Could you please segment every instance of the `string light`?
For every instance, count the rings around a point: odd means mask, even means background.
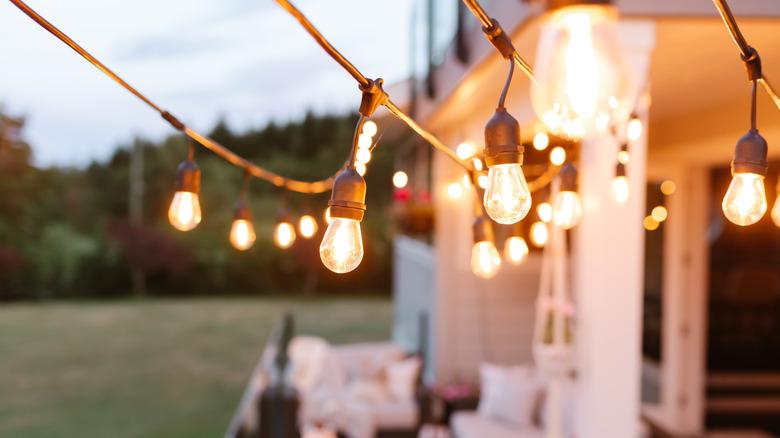
[[[616,172],[614,177],[610,184],[613,197],[615,201],[622,204],[626,203],[629,197],[629,187],[626,172],[625,164],[619,162],[616,167]]]
[[[360,176],[364,176],[367,172],[367,165],[361,162],[357,162],[355,165],[355,168],[357,172]]]
[[[556,166],[561,166],[566,160],[567,154],[564,148],[560,146],[555,146],[551,151],[549,157],[551,163]]]
[[[541,151],[546,149],[549,145],[550,141],[549,137],[546,133],[542,132],[535,133],[533,140],[533,146],[536,150]]]
[[[627,139],[630,141],[637,141],[641,136],[643,131],[643,127],[641,119],[635,114],[632,114],[627,125],[626,132]]]
[[[520,126],[518,121],[508,113],[505,107],[505,101],[514,71],[514,62],[510,59],[508,75],[498,103],[498,107],[494,114],[485,127],[485,142],[484,155],[488,170],[488,180],[484,192],[483,201],[486,213],[495,221],[501,224],[513,224],[524,218],[530,210],[532,204],[531,195],[522,169],[524,149],[520,139]]]
[[[325,224],[329,225],[331,224],[333,220],[330,213],[331,212],[330,207],[327,207],[324,211],[323,215],[323,219],[325,223]]]
[[[525,240],[522,236],[522,230],[519,222],[512,227],[511,234],[505,239],[503,255],[505,260],[509,262],[512,265],[517,266],[523,263],[528,258],[529,252],[529,248]]]
[[[484,217],[480,217],[475,220],[473,227],[473,232],[474,244],[472,248],[471,263],[472,272],[478,277],[484,279],[489,279],[494,277],[499,271],[501,264],[501,259],[494,243],[494,236],[492,227],[488,220]]]
[[[193,159],[194,150],[191,143],[189,149],[188,158],[180,164],[177,169],[175,193],[169,208],[168,213],[169,222],[177,229],[181,231],[189,231],[195,228],[201,221],[201,209],[199,197],[201,173],[199,168]]]
[[[448,196],[452,199],[459,199],[463,194],[463,188],[461,184],[453,182],[454,183],[450,183],[447,187],[447,192]]]
[[[364,216],[365,208],[366,182],[353,167],[347,167],[336,178],[329,203],[330,215],[332,219],[324,235],[319,249],[321,261],[330,270],[337,273],[346,273],[355,269],[361,262],[364,254],[360,224]]]
[[[370,149],[373,143],[373,138],[370,136],[366,134],[361,134],[359,137],[358,142],[358,146],[360,150],[365,150],[370,152]]]
[[[547,223],[551,222],[553,217],[553,209],[551,204],[547,202],[541,202],[537,207],[537,215],[542,222]]]
[[[481,159],[475,157],[475,158],[472,159],[472,164],[475,170],[478,171],[482,171],[484,166],[483,167],[483,163]]]
[[[469,174],[465,174],[462,179],[462,184],[465,190],[470,190],[472,186],[472,183],[471,178]]]
[[[624,165],[628,164],[628,163],[630,159],[630,155],[628,149],[628,144],[624,143],[621,146],[617,156],[617,162]]]
[[[486,189],[488,185],[488,176],[486,175],[479,175],[477,179],[478,186],[482,189]]]
[[[553,206],[553,222],[564,229],[570,229],[577,225],[580,221],[583,213],[581,200],[577,190],[577,173],[576,169],[572,163],[567,163],[562,170],[560,174],[561,183],[560,187],[560,191],[555,198]]]
[[[643,225],[646,230],[649,231],[653,231],[659,228],[660,224],[659,222],[655,220],[652,216],[646,216],[643,221]]]
[[[462,160],[467,160],[473,157],[476,153],[476,148],[474,144],[470,142],[462,142],[457,146],[456,151],[457,156]]]
[[[392,180],[394,187],[399,188],[403,188],[407,186],[408,182],[409,179],[407,174],[403,171],[398,171],[394,173]]]
[[[562,2],[563,7],[554,8],[541,28],[535,68],[538,85],[532,86],[531,93],[533,106],[539,117],[552,133],[574,139],[582,138],[588,131],[595,129],[603,130],[612,122],[623,120],[628,117],[627,110],[631,90],[629,78],[616,32],[617,9],[607,2],[599,4],[584,0]]]
[[[549,238],[549,232],[547,224],[541,221],[537,221],[532,224],[530,230],[530,235],[531,243],[538,248],[543,248],[546,244]]]
[[[669,196],[675,193],[677,188],[675,182],[670,180],[666,180],[661,183],[660,188],[661,191],[663,195]]]
[[[777,197],[774,204],[773,208],[771,212],[771,217],[774,223],[778,227],[780,227],[780,179],[778,179],[778,184],[776,189]]]
[[[360,163],[365,164],[369,163],[372,157],[371,151],[368,149],[364,148],[360,148],[357,152],[356,157],[357,162]]]
[[[246,251],[252,247],[256,240],[256,235],[252,221],[251,211],[242,198],[237,202],[234,213],[234,218],[229,235],[229,239],[233,247],[240,251]]]
[[[316,220],[312,215],[306,214],[301,216],[298,223],[298,230],[301,236],[305,239],[310,239],[315,236],[318,230],[318,225]]]
[[[667,209],[663,206],[657,206],[652,209],[651,214],[652,219],[660,223],[665,221],[668,217],[668,213]]]
[[[289,221],[287,218],[283,218],[275,227],[273,236],[275,245],[281,249],[286,249],[292,246],[296,239],[296,235],[294,226]]]
[[[378,126],[375,122],[371,120],[367,120],[364,124],[361,133],[368,136],[369,137],[373,137],[377,134],[378,130]]]

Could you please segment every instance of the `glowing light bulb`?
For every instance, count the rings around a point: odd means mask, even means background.
[[[561,191],[555,198],[553,209],[553,221],[556,225],[566,229],[570,229],[577,225],[580,221],[583,213],[581,200],[578,192],[568,191]]]
[[[475,243],[472,249],[471,264],[473,273],[478,277],[485,279],[489,279],[494,277],[500,269],[501,259],[497,250],[493,242],[489,241],[482,241]]]
[[[530,229],[530,236],[531,242],[535,247],[541,248],[545,246],[549,238],[549,233],[547,225],[544,223],[540,221],[533,223]]]
[[[296,239],[295,229],[291,223],[283,221],[276,225],[274,232],[274,242],[276,246],[282,249],[286,249],[293,245]]]
[[[359,148],[357,152],[356,153],[356,161],[359,163],[367,164],[371,159],[371,155],[372,155],[370,150],[365,148]]]
[[[456,149],[456,153],[458,157],[462,160],[466,160],[472,157],[476,154],[476,148],[474,144],[470,142],[463,142],[458,145]]]
[[[543,202],[537,206],[537,214],[539,218],[542,222],[547,223],[551,222],[553,215],[553,210],[551,205],[547,202]]]
[[[480,188],[485,189],[487,188],[488,184],[488,176],[486,175],[479,175],[477,178],[477,183]]]
[[[372,137],[376,135],[378,131],[378,127],[376,123],[371,120],[367,120],[364,124],[362,128],[362,134],[364,134],[370,137]]]
[[[475,158],[472,159],[472,163],[475,170],[478,171],[482,171],[483,167],[483,163],[481,159],[475,157]]]
[[[663,206],[655,206],[651,212],[651,216],[655,221],[660,223],[665,221],[668,217],[668,210]]]
[[[557,166],[561,166],[566,160],[566,155],[567,157],[566,151],[563,147],[557,146],[552,149],[549,157],[552,164]]]
[[[486,211],[493,220],[502,224],[512,224],[517,222],[527,215],[531,207],[531,196],[520,164],[502,164],[489,167],[488,180],[483,199]]]
[[[616,176],[611,182],[611,187],[613,198],[617,202],[622,204],[627,202],[629,195],[629,188],[627,178],[624,176]]]
[[[771,217],[774,223],[777,227],[780,227],[780,190],[778,190],[778,196],[776,200],[775,201],[773,208],[771,212]]]
[[[298,230],[301,236],[305,239],[310,239],[317,233],[318,229],[318,225],[316,219],[312,216],[307,214],[302,216],[299,220],[298,225]]]
[[[723,211],[728,220],[740,226],[745,226],[753,224],[759,221],[763,216],[767,209],[767,205],[766,194],[764,184],[764,176],[753,173],[735,173],[726,194],[723,199],[722,206]]]
[[[625,165],[626,163],[627,165],[630,160],[630,155],[628,151],[626,150],[622,150],[618,152],[617,158],[618,162]]]
[[[511,236],[505,240],[504,249],[504,258],[509,261],[513,265],[520,265],[526,260],[529,254],[529,248],[524,238],[519,236]]]
[[[195,228],[201,221],[201,208],[198,194],[193,192],[177,191],[171,203],[168,213],[168,217],[171,224],[177,229],[181,231],[189,231]]]
[[[617,17],[616,9],[599,5],[579,5],[560,8],[552,13],[546,23],[542,25],[535,67],[539,83],[531,89],[533,106],[539,117],[552,133],[574,139],[578,139],[591,129],[605,129],[613,122],[625,121],[630,113],[631,93],[631,82],[623,58],[615,28]]]
[[[364,176],[365,175],[367,171],[367,165],[361,162],[357,162],[355,165],[355,168],[357,172],[360,176]]]
[[[471,179],[469,175],[467,174],[465,174],[462,179],[462,183],[464,188],[467,190],[471,188]]]
[[[324,212],[323,215],[324,222],[329,225],[331,224],[333,220],[331,216],[331,212],[330,207],[327,207]]]
[[[670,180],[666,180],[661,183],[660,189],[663,194],[668,196],[674,194],[676,191],[676,183]]]
[[[627,126],[626,133],[627,138],[631,141],[636,141],[641,137],[643,129],[642,121],[637,117],[632,117],[629,121]]]
[[[360,222],[356,220],[341,218],[333,218],[333,222],[328,226],[319,249],[321,259],[324,265],[330,270],[337,273],[346,273],[355,269],[361,262],[364,254],[362,240]]]
[[[550,140],[548,135],[544,132],[536,133],[533,139],[533,145],[535,149],[541,151],[546,149],[549,145]]]
[[[392,179],[393,185],[397,188],[405,188],[408,183],[408,176],[405,172],[401,171],[396,171],[398,172],[395,172]]]
[[[450,183],[447,188],[447,192],[449,197],[452,199],[456,199],[460,198],[463,194],[463,188],[461,184],[455,183]]]
[[[233,221],[230,232],[229,239],[234,248],[241,251],[245,251],[252,247],[256,239],[256,236],[253,224],[250,220],[242,219],[237,219]]]
[[[648,231],[653,231],[659,228],[660,224],[660,223],[655,220],[652,216],[646,216],[643,221],[643,227]]]
[[[365,134],[361,134],[358,139],[358,148],[362,150],[364,149],[368,151],[371,147],[373,143],[373,141],[372,137]]]

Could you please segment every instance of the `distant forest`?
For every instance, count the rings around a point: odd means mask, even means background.
[[[370,201],[363,231],[366,255],[359,269],[343,277],[329,272],[319,263],[318,246],[324,228],[322,216],[329,194],[312,197],[283,192],[267,183],[255,180],[251,185],[250,198],[257,235],[255,246],[247,252],[234,251],[227,238],[242,180],[242,170],[229,165],[201,147],[197,149],[196,160],[202,171],[202,192],[203,221],[195,230],[182,234],[167,223],[167,210],[173,194],[176,165],[186,157],[187,139],[175,134],[158,143],[138,138],[117,149],[108,162],[95,162],[82,169],[36,167],[32,164],[32,148],[24,141],[23,120],[0,114],[0,300],[127,296],[137,292],[150,295],[220,295],[282,293],[388,293],[390,284],[392,252],[390,234],[391,181],[394,145],[406,140],[407,134],[396,126],[384,126],[379,121],[382,146],[377,149],[366,176]],[[235,152],[278,173],[304,179],[321,179],[339,168],[349,153],[356,115],[317,116],[309,114],[302,120],[282,125],[271,123],[260,129],[237,133],[220,121],[209,135]],[[273,246],[272,231],[281,211],[286,210],[294,221],[307,210],[319,219],[320,234],[310,241],[299,238],[291,249],[281,250]],[[130,191],[132,153],[142,154],[142,201],[135,206],[136,221],[130,221]]]

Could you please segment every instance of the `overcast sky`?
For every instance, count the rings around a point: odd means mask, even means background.
[[[353,79],[340,69],[293,20],[271,0],[27,0],[30,5],[153,100],[198,129],[208,129],[222,116],[238,129],[301,117],[307,109],[324,112],[356,109],[360,97]],[[0,103],[8,113],[28,117],[24,136],[33,145],[35,162],[40,165],[83,165],[95,159],[105,160],[118,145],[127,144],[135,136],[158,138],[173,131],[154,113],[34,23],[9,2],[0,2]],[[296,4],[333,43],[369,77],[383,77],[388,83],[402,79],[408,73],[409,24],[412,0],[296,0]],[[400,31],[377,33],[379,19],[382,27]]]

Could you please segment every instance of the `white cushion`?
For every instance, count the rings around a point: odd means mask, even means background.
[[[379,378],[382,374],[387,364],[401,360],[405,357],[405,353],[401,347],[394,343],[390,342],[383,342],[381,343],[364,343],[347,345],[334,347],[334,352],[340,361],[346,371],[349,380]]]
[[[397,401],[387,401],[389,402],[376,403],[370,406],[371,411],[376,425],[379,429],[404,429],[413,428],[417,425],[419,412],[416,404],[412,401],[407,402]]]
[[[388,364],[385,370],[387,391],[395,400],[408,402],[414,401],[416,385],[421,366],[421,362],[419,358],[413,357],[401,361]]]
[[[484,364],[480,366],[481,385],[480,402],[478,411],[482,416],[506,422],[519,426],[530,427],[533,423],[533,415],[538,402],[542,384],[534,371],[525,367],[505,367],[488,364]]]
[[[544,432],[534,427],[520,427],[494,419],[485,417],[476,412],[460,411],[454,414],[451,420],[451,424],[454,436],[458,438],[544,438]]]

